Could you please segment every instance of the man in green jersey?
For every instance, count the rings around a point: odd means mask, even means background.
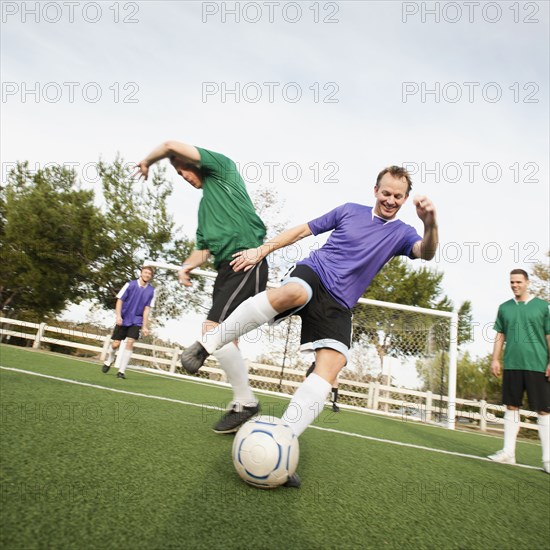
[[[213,291],[213,303],[202,328],[204,333],[221,324],[232,311],[245,300],[264,290],[267,283],[268,269],[265,261],[249,272],[235,272],[230,265],[234,253],[262,245],[267,229],[257,214],[241,177],[234,162],[223,155],[191,145],[174,141],[167,141],[156,148],[143,160],[138,163],[136,175],[147,179],[150,165],[167,157],[179,175],[195,188],[202,190],[203,195],[199,207],[195,249],[184,262],[178,274],[181,284],[191,286],[190,271],[202,265],[213,255],[217,275]],[[239,426],[259,412],[259,404],[248,384],[248,373],[236,339],[217,351],[215,355],[233,388],[233,400],[227,412],[214,427],[214,431],[221,433],[236,432]]]
[[[510,274],[510,283],[514,298],[500,305],[494,328],[497,333],[494,344],[491,368],[492,375],[501,376],[500,356],[504,347],[503,399],[506,409],[504,419],[504,448],[487,458],[500,463],[515,464],[515,451],[517,434],[519,430],[519,409],[522,405],[523,395],[526,390],[531,410],[538,412],[538,428],[542,446],[542,459],[544,472],[550,473],[550,323],[549,304],[544,300],[531,296],[528,291],[529,281],[527,272],[521,269],[513,269]]]

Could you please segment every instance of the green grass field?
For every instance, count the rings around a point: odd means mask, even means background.
[[[328,410],[300,438],[301,489],[258,490],[244,484],[234,470],[231,459],[232,435],[216,435],[210,428],[231,396],[228,388],[129,370],[127,380],[116,379],[113,369],[106,375],[93,363],[4,345],[0,346],[2,422],[1,427],[1,548],[239,548],[328,548],[547,549],[550,541],[550,476],[533,467],[540,467],[540,444],[518,442],[517,461],[532,468],[500,465],[477,459],[501,448],[501,439],[348,411],[335,414]],[[264,413],[282,414],[286,399],[260,395]]]

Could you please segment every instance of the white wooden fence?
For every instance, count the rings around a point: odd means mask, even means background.
[[[345,408],[375,412],[400,417],[405,420],[433,423],[438,415],[440,423],[448,424],[447,411],[448,396],[384,385],[378,382],[365,383],[339,377],[340,395],[361,404],[359,405],[340,405]],[[38,349],[43,344],[53,344],[75,349],[96,352],[100,361],[104,360],[111,335],[97,334],[52,326],[45,323],[33,323],[0,317],[0,335],[3,341],[9,342],[10,337],[22,338],[33,342],[32,347]],[[459,425],[466,422],[485,432],[488,428],[500,430],[504,420],[495,414],[504,410],[502,405],[490,404],[483,400],[468,400],[456,398],[455,418]],[[270,389],[268,393],[275,392],[287,395],[292,394],[295,388],[300,385],[304,375],[302,370],[286,368],[282,377],[280,367],[249,362],[250,380],[257,385],[264,385]],[[132,359],[152,364],[147,370],[152,369],[170,376],[182,376],[175,373],[182,349],[175,347],[164,347],[138,342],[134,344]],[[205,365],[200,372],[213,380],[225,381],[225,373],[217,367]],[[532,411],[520,410],[521,419],[520,427],[528,429],[537,429],[537,425],[525,420],[537,417]],[[62,336],[93,342],[91,343],[63,339]],[[151,351],[152,355],[139,354],[139,349]],[[474,410],[460,410],[466,408]]]

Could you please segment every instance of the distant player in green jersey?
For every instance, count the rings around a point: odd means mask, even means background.
[[[168,158],[178,174],[192,186],[202,191],[203,195],[199,207],[195,249],[183,263],[179,276],[180,283],[190,287],[190,271],[200,266],[212,255],[218,273],[213,290],[213,303],[203,327],[203,333],[216,327],[245,300],[264,290],[267,284],[268,268],[265,260],[248,272],[235,272],[230,265],[234,253],[262,245],[266,232],[265,225],[257,214],[235,163],[224,155],[191,145],[174,141],[167,141],[156,148],[143,160],[138,163],[136,175],[147,179],[150,166],[161,159]],[[236,339],[217,351],[215,355],[233,388],[233,399],[228,411],[214,427],[214,431],[221,433],[236,432],[239,426],[259,412],[259,404],[248,384],[248,372]]]
[[[530,409],[538,413],[538,427],[542,448],[542,459],[544,472],[550,473],[550,321],[549,304],[545,301],[530,295],[528,273],[521,269],[513,269],[510,274],[510,283],[514,298],[500,305],[494,327],[497,333],[494,345],[491,369],[494,376],[501,376],[500,356],[504,347],[503,402],[506,406],[504,421],[504,448],[489,457],[493,461],[509,464],[515,464],[515,454],[516,440],[519,429],[519,412],[525,390],[527,393]]]

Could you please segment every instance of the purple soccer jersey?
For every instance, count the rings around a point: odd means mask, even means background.
[[[146,306],[154,307],[154,289],[148,282],[143,288],[139,285],[138,280],[132,280],[121,289],[117,296],[123,303],[121,312],[123,321],[122,326],[143,326],[143,313]]]
[[[307,265],[316,272],[328,292],[340,303],[350,309],[355,305],[375,276],[388,261],[395,256],[404,255],[412,258],[412,246],[422,239],[414,228],[397,219],[386,221],[373,215],[371,207],[353,203],[347,203],[307,223],[314,236],[329,231],[333,231],[326,243],[320,248],[298,263]]]

